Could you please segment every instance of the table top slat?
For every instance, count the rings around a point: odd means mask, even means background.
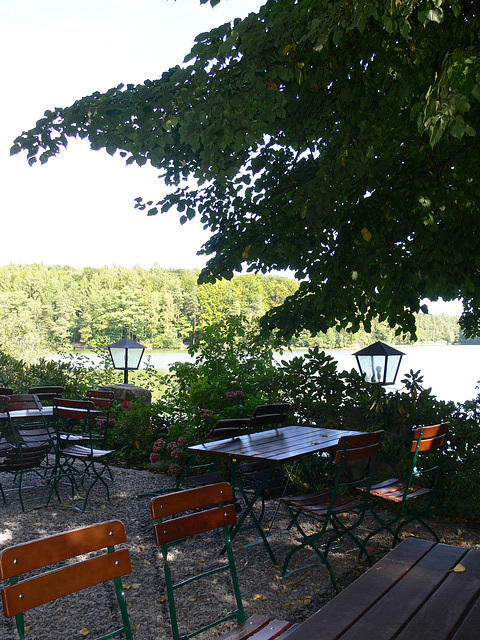
[[[480,598],[478,598],[472,605],[468,613],[460,625],[456,633],[452,636],[452,640],[470,640],[477,637],[480,629]]]
[[[432,596],[418,612],[412,621],[401,632],[397,640],[447,640],[458,625],[459,617],[464,618],[473,602],[478,598],[480,591],[480,553],[471,551],[466,554],[461,560],[461,564],[465,567],[465,571],[461,572],[449,571],[444,581]],[[476,633],[472,638],[480,634],[479,626]],[[437,614],[441,611],[442,615]]]
[[[385,638],[396,638],[406,624],[412,619],[445,579],[447,572],[451,571],[462,559],[467,550],[457,547],[450,547],[446,545],[436,545],[407,572],[402,579],[396,584],[376,603],[372,606],[355,627],[342,636],[342,640],[352,640],[358,637],[359,630],[368,640],[385,640]]]
[[[389,553],[387,557],[380,560],[364,574],[352,583],[337,596],[302,624],[295,638],[313,640],[338,640],[355,623],[377,602],[410,570],[411,566],[421,560],[435,544],[429,541],[408,539]]]

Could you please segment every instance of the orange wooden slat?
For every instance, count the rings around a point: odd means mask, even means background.
[[[169,494],[162,495],[152,499],[150,506],[151,514],[153,519],[158,519],[162,518],[194,509],[208,507],[217,504],[233,501],[233,494],[232,489],[229,483],[224,482],[211,485],[206,485],[200,490],[197,488]]]
[[[236,514],[235,505],[229,504],[224,506],[197,512],[158,523],[154,527],[156,544],[161,545],[166,544],[217,528],[232,525],[236,523]]]
[[[86,553],[126,542],[126,535],[123,523],[117,520],[96,524],[71,531],[50,536],[41,539],[10,547],[3,550],[0,554],[0,578],[6,579]]]
[[[111,579],[120,577],[132,573],[129,551],[124,549],[70,565],[30,578],[19,583],[7,586],[2,590],[2,594],[5,616],[11,617],[56,599]]]

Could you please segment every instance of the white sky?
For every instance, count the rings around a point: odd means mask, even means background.
[[[140,84],[146,79],[155,79],[170,67],[181,63],[193,44],[195,36],[236,17],[243,17],[261,6],[261,0],[224,0],[213,9],[209,4],[201,6],[198,0],[35,0],[0,0],[0,46],[3,98],[0,102],[0,196],[2,240],[0,265],[38,263],[76,266],[128,266],[179,268],[203,267],[206,258],[195,255],[208,236],[196,220],[181,227],[178,214],[172,212],[147,218],[146,213],[134,209],[134,198],[140,196],[157,201],[165,190],[153,167],[125,166],[125,161],[117,155],[112,158],[103,151],[90,151],[88,142],[71,140],[67,150],[44,165],[28,166],[25,153],[10,157],[9,150],[16,136],[33,127],[47,109],[68,106],[79,98],[97,91],[103,92],[121,83]]]

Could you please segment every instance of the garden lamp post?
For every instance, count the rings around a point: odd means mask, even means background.
[[[379,341],[354,354],[362,377],[368,382],[381,385],[391,385],[395,383],[402,358],[404,353]]]
[[[145,349],[146,348],[134,340],[127,338],[125,338],[108,346],[112,360],[114,369],[124,369],[124,384],[128,384],[128,370],[138,370]]]

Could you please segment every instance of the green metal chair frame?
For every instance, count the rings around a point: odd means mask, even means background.
[[[104,475],[107,474],[111,480],[112,476],[109,466],[109,462],[115,450],[96,448],[94,434],[92,430],[93,419],[92,412],[95,407],[94,402],[89,400],[74,400],[62,398],[54,398],[54,413],[57,432],[60,438],[60,430],[65,420],[80,424],[81,442],[75,441],[70,445],[67,438],[61,456],[67,461],[68,466],[61,475],[72,476],[80,476],[82,485],[88,477],[90,482],[85,496],[83,510],[86,508],[91,491],[98,482],[106,488],[107,500],[110,500],[109,488]],[[83,466],[80,470],[75,467],[75,462],[80,462]],[[58,483],[59,477],[55,479]]]
[[[57,469],[56,460],[52,465],[48,459],[48,453],[55,452],[56,444],[56,433],[47,423],[41,412],[43,408],[36,395],[28,394],[17,394],[0,398],[0,411],[6,415],[2,420],[2,431],[0,447],[0,471],[12,474],[17,482],[19,501],[24,512],[25,508],[22,491],[27,488],[38,488],[38,486],[32,487],[25,487],[23,480],[25,475],[34,474],[40,478],[44,486],[50,482],[51,489],[47,502],[49,502],[54,491],[59,502],[61,501],[56,484],[53,479]],[[37,415],[33,417],[13,417],[13,411],[33,410]],[[6,505],[5,489],[0,487],[3,500]]]
[[[167,595],[174,640],[186,640],[230,620],[235,620],[238,626],[220,638],[227,639],[244,640],[248,637],[252,640],[268,640],[278,637],[291,626],[287,621],[273,620],[266,616],[255,615],[246,620],[238,580],[229,532],[229,527],[236,523],[236,513],[232,489],[229,483],[223,482],[166,494],[153,498],[150,504],[152,518],[156,521],[154,528],[156,544],[160,547],[163,558]],[[231,576],[235,608],[220,619],[190,633],[180,634],[174,593],[194,582],[229,570]],[[183,542],[194,535],[198,535],[222,528],[224,543],[227,555],[227,562],[175,583],[172,578],[172,568],[168,553],[170,548]]]
[[[282,573],[284,577],[313,565],[313,563],[288,571],[289,564],[295,554],[309,546],[326,566],[334,589],[338,591],[337,585],[333,569],[328,559],[328,554],[333,545],[347,536],[358,546],[362,553],[368,557],[364,544],[354,532],[362,523],[367,512],[370,508],[368,493],[362,495],[353,491],[360,483],[369,487],[373,484],[377,456],[384,431],[373,432],[341,437],[335,450],[334,461],[337,469],[332,487],[326,491],[319,491],[291,498],[285,497],[280,500],[286,506],[291,518],[288,530],[295,526],[302,537],[301,543],[289,551],[284,562]],[[357,461],[363,461],[362,477],[357,479],[349,478],[344,465]],[[302,523],[303,516],[320,521],[318,529],[314,533],[310,533],[311,525]],[[349,518],[342,517],[348,512]]]
[[[116,549],[115,546],[127,542],[125,529],[121,521],[115,520],[88,526],[36,540],[19,544],[5,549],[0,554],[0,578],[10,582],[2,590],[2,596],[5,618],[15,617],[16,625],[20,640],[24,640],[26,634],[24,613],[39,606],[87,588],[113,580],[122,623],[121,627],[98,637],[96,640],[106,640],[123,634],[127,640],[133,640],[121,578],[132,572],[129,549]],[[106,549],[106,553],[85,559],[78,556]],[[31,576],[30,572],[47,568],[48,570]],[[55,637],[62,637],[62,629],[58,629]],[[73,559],[77,562],[54,566]],[[86,607],[90,611],[97,612],[96,608]],[[107,621],[111,622],[110,614]]]
[[[414,431],[410,451],[412,455],[409,471],[405,480],[400,480],[392,478],[368,487],[358,487],[359,491],[368,493],[375,508],[375,500],[397,506],[396,512],[391,518],[386,520],[374,509],[373,513],[380,526],[365,538],[364,545],[375,536],[385,530],[393,536],[392,548],[401,541],[399,534],[404,527],[413,522],[417,521],[433,536],[436,541],[440,542],[438,535],[423,519],[432,507],[440,475],[444,448],[449,422],[431,426],[417,427]],[[422,485],[416,483],[419,478]]]

